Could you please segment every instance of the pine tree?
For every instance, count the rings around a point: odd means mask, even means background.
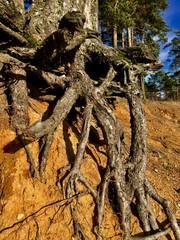
[[[171,43],[166,45],[166,47],[170,47],[169,53],[168,60],[172,61],[170,65],[170,69],[176,72],[180,71],[180,29],[176,31],[176,35],[171,42]]]
[[[177,78],[171,73],[164,70],[160,70],[155,73],[155,74],[150,76],[147,81],[146,84],[146,97],[154,100],[162,99],[163,100],[178,100],[179,98],[179,86],[178,88],[179,84],[177,82]]]
[[[134,24],[134,20],[133,19],[134,13],[136,10],[136,2],[135,0],[127,1],[120,0],[106,1],[102,0],[99,2],[100,6],[100,18],[103,23],[103,25],[107,30],[112,37],[112,43],[113,47],[117,47],[118,45],[119,36],[124,36],[124,30],[126,27],[128,37],[127,37],[129,45],[130,47],[132,44],[132,39],[131,41],[132,36],[131,32],[131,28]],[[122,45],[124,45],[124,37],[122,37],[121,42],[122,40]]]
[[[159,42],[165,42],[166,40],[165,36],[168,29],[166,24],[162,17],[162,13],[168,6],[167,0],[154,1],[152,0],[148,1],[142,0],[128,0],[124,1],[120,0],[109,1],[100,0],[100,17],[104,27],[112,37],[114,40],[114,35],[117,40],[113,41],[112,45],[116,47],[119,44],[116,42],[121,42],[122,48],[125,45],[131,47],[139,44],[144,43],[158,55],[159,51]],[[124,33],[128,33],[126,37],[124,37]],[[123,44],[125,40],[126,44]],[[122,37],[120,41],[120,36]]]
[[[142,43],[144,43],[158,55],[159,51],[159,43],[162,42],[166,42],[166,34],[168,30],[167,25],[162,16],[162,13],[168,6],[167,0],[162,0],[158,1],[150,0],[149,1],[143,0],[138,0],[137,8],[135,18],[135,29],[136,35],[135,33],[137,44]]]
[[[170,47],[170,49],[168,53],[168,61],[171,61],[170,67],[170,71],[171,77],[174,81],[174,87],[176,90],[176,99],[179,100],[179,95],[180,77],[180,29],[176,31],[175,30],[176,36],[172,39],[171,43],[167,44],[165,47],[165,48]]]

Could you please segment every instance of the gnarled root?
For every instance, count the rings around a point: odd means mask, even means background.
[[[167,217],[170,223],[170,225],[175,236],[176,240],[180,240],[180,227],[178,225],[177,220],[173,213],[171,212],[170,207],[170,201],[167,200],[163,198],[158,194],[156,190],[150,182],[146,179],[145,182],[145,188],[149,195],[157,202],[162,206]]]
[[[76,184],[78,180],[82,182],[89,190],[94,197],[95,197],[96,194],[95,191],[90,185],[86,179],[85,179],[80,171],[81,162],[82,162],[89,137],[90,128],[91,124],[91,118],[93,105],[89,103],[87,103],[84,113],[83,120],[82,132],[80,138],[74,163],[69,173],[65,177],[62,182],[62,186],[64,195],[64,197],[72,196],[72,192],[74,188],[75,192],[77,191],[77,184]],[[67,180],[67,185],[66,183]]]
[[[96,38],[85,40],[74,52],[74,58],[71,64],[69,62],[68,55],[64,57],[66,61],[70,65],[67,76],[62,74],[56,74],[43,71],[31,65],[26,66],[26,70],[37,75],[50,86],[57,86],[63,90],[64,94],[57,102],[50,117],[46,120],[40,121],[28,126],[28,95],[25,78],[25,71],[17,66],[6,65],[7,69],[3,70],[8,89],[12,100],[12,124],[17,131],[29,157],[31,175],[40,173],[41,177],[44,174],[49,150],[53,141],[55,132],[60,122],[64,120],[73,107],[79,97],[81,97],[86,100],[86,104],[83,116],[83,124],[74,162],[73,164],[60,170],[60,171],[67,170],[62,181],[62,190],[65,198],[70,198],[79,193],[78,182],[81,182],[93,197],[96,208],[97,237],[104,238],[104,210],[107,199],[108,188],[112,182],[115,192],[115,197],[120,221],[124,234],[124,239],[157,239],[169,233],[171,227],[176,240],[180,240],[180,231],[175,217],[170,210],[169,202],[158,195],[154,188],[145,176],[147,158],[146,125],[146,121],[142,106],[141,96],[139,86],[139,74],[142,69],[133,67],[129,62],[120,57],[119,52],[104,45]],[[107,158],[107,162],[103,172],[99,172],[101,176],[101,181],[96,190],[81,172],[81,166],[85,153],[89,138],[92,116],[95,118],[102,131],[107,150],[106,154]],[[121,127],[112,110],[107,103],[105,93],[111,85],[110,92],[114,87],[127,98],[130,110],[132,135],[129,158],[126,169],[121,154],[123,132]],[[150,197],[162,206],[170,223],[169,228],[159,232],[159,227],[156,219],[149,202]],[[130,224],[131,222],[131,203],[135,201],[139,221],[146,236],[140,237],[131,236]],[[34,160],[28,147],[28,143],[38,139],[43,139],[39,155],[39,167],[37,171]],[[85,240],[85,235],[76,215],[77,211],[76,201],[71,203],[71,212],[74,224],[75,234]],[[99,62],[99,67],[105,66],[105,71],[99,76],[91,73],[93,66],[93,61]],[[25,92],[21,91],[18,99],[18,91],[22,86]],[[91,79],[90,75],[95,76],[95,79]],[[101,75],[105,75],[107,73],[106,77],[102,78]],[[115,83],[111,84],[114,79]],[[123,78],[118,80],[118,77]]]

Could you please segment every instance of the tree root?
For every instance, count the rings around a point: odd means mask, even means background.
[[[14,39],[20,43],[18,44],[24,45],[28,44],[28,41],[23,37],[22,36],[22,35],[14,31],[6,26],[0,22],[0,29],[4,32],[5,32]]]
[[[125,233],[129,233],[130,230],[129,221],[127,217],[129,210],[129,206],[127,200],[126,192],[125,187],[125,179],[124,172],[122,164],[121,155],[121,147],[120,143],[123,132],[112,111],[104,100],[98,100],[94,106],[95,113],[98,120],[103,130],[105,139],[107,139],[107,147],[108,145],[107,154],[108,160],[105,174],[102,178],[102,181],[100,185],[99,191],[98,208],[97,206],[98,211],[98,215],[97,219],[98,223],[98,230],[101,235],[102,229],[102,225],[104,208],[106,191],[108,184],[111,179],[115,182],[117,193],[119,207],[121,214],[121,225],[123,226]],[[97,99],[96,95],[94,99]]]
[[[180,240],[180,226],[179,228],[177,220],[176,218],[172,212],[171,213],[170,206],[170,201],[167,200],[163,198],[158,194],[156,190],[148,180],[146,179],[145,183],[145,187],[149,195],[157,202],[162,206],[166,215],[167,216],[172,228],[174,235],[176,239],[176,240]]]
[[[92,110],[93,105],[88,103],[87,104],[84,113],[82,131],[79,141],[79,142],[75,159],[74,164],[72,168],[68,174],[62,182],[62,186],[63,192],[64,197],[68,197],[72,195],[73,188],[75,190],[75,194],[78,190],[77,189],[77,181],[80,180],[89,190],[94,197],[96,196],[95,190],[92,188],[88,182],[83,176],[80,172],[80,169],[81,163],[83,159],[87,143],[87,142],[89,138],[90,127]],[[68,183],[66,184],[65,182],[67,181]]]
[[[23,132],[27,127],[29,125],[28,104],[28,93],[26,79],[26,73],[23,68],[18,65],[19,64],[11,63],[6,63],[8,64],[4,64],[2,71],[5,82],[7,89],[6,94],[7,92],[7,97],[9,106],[9,110],[11,118],[11,125],[18,133],[19,134]]]
[[[35,165],[35,162],[31,152],[26,142],[22,137],[21,135],[18,135],[18,137],[26,152],[28,161],[30,165],[30,173],[32,177],[38,176],[39,175],[37,169]]]
[[[40,176],[42,179],[45,172],[48,156],[49,150],[53,142],[55,133],[57,131],[54,131],[54,132],[47,135],[43,137],[43,142],[40,147],[41,147],[40,151],[39,152],[39,170]]]
[[[77,208],[76,204],[72,203],[70,205],[71,213],[73,220],[74,232],[74,236],[77,237],[78,237],[78,239],[86,240],[86,237],[83,230],[81,225],[78,220],[76,212],[77,212],[77,211],[76,207]]]
[[[54,131],[62,120],[66,117],[78,97],[78,92],[77,88],[69,87],[71,88],[67,89],[64,95],[57,103],[52,114],[47,120],[43,121],[37,122],[28,128],[23,132],[23,136],[25,139],[34,140],[39,139],[39,138],[48,134]]]
[[[165,236],[170,233],[171,229],[170,227],[165,230],[154,234],[153,234],[149,236],[141,237],[142,236],[135,237],[137,236],[131,236],[127,238],[130,240],[154,240],[159,239]]]
[[[72,80],[70,76],[66,76],[63,71],[62,73],[58,72],[60,74],[58,75],[53,74],[55,73],[47,72],[32,65],[28,64],[26,67],[26,71],[32,72],[33,73],[38,77],[39,77],[50,86],[54,86],[57,85],[63,89],[65,89],[65,88],[70,81],[71,80]]]
[[[48,155],[49,150],[54,139],[54,135],[59,123],[63,121],[79,99],[83,97],[83,108],[85,99],[86,104],[82,118],[83,122],[74,163],[59,170],[66,173],[61,181],[63,195],[65,199],[74,199],[74,196],[79,196],[78,182],[81,182],[87,189],[88,193],[92,195],[96,209],[97,236],[103,238],[104,230],[104,210],[107,199],[107,193],[111,183],[113,184],[120,223],[124,233],[124,239],[158,239],[168,234],[172,228],[176,240],[180,240],[180,230],[176,219],[170,210],[169,201],[161,198],[150,182],[146,179],[145,175],[147,158],[146,121],[142,106],[141,93],[139,86],[139,76],[142,72],[142,67],[133,66],[125,59],[119,56],[119,52],[104,45],[96,38],[85,40],[79,47],[74,54],[73,64],[69,63],[69,59],[65,59],[65,62],[70,64],[68,73],[63,74],[55,72],[46,72],[31,65],[26,65],[26,70],[35,74],[49,86],[57,87],[63,89],[64,94],[57,102],[50,117],[47,120],[39,121],[28,127],[28,108],[27,104],[28,94],[25,78],[25,71],[17,67],[8,65],[8,72],[3,71],[12,99],[12,122],[19,135],[20,140],[24,146],[27,153],[30,164],[30,171],[32,175],[40,174],[43,177],[47,163]],[[106,155],[108,160],[106,166],[101,173],[101,181],[96,190],[81,172],[81,166],[89,139],[92,117],[95,118],[102,131],[105,143],[107,147]],[[130,152],[126,167],[123,161],[121,152],[122,148],[123,130],[116,117],[106,100],[106,92],[110,89],[113,93],[113,88],[118,89],[119,94],[123,94],[128,101],[130,110],[132,135]],[[160,232],[158,224],[149,202],[149,196],[162,206],[170,223],[170,227]],[[138,218],[142,227],[143,231],[147,236],[143,237],[130,236],[131,232],[130,226],[132,213],[130,206],[134,199],[138,214]],[[39,138],[41,142],[38,171],[35,165],[34,160],[27,145],[28,143]],[[71,212],[73,220],[75,234],[83,239],[87,239],[80,224],[76,213],[77,207],[75,203],[71,201]],[[95,75],[97,79],[93,79],[88,74],[93,66],[93,61],[99,61],[99,67],[106,66],[106,71],[103,70],[104,78]],[[25,93],[22,103],[17,101],[18,96],[17,92],[22,85]],[[18,125],[23,118],[21,129]],[[20,113],[17,111],[20,104]],[[21,97],[24,93],[20,91]]]

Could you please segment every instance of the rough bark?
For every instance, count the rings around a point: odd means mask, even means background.
[[[6,86],[8,87],[7,90],[7,95],[9,102],[9,106],[11,106],[9,110],[12,117],[11,120],[11,124],[13,128],[17,130],[19,134],[26,129],[29,124],[28,105],[28,95],[26,79],[26,73],[24,69],[17,65],[13,64],[7,64],[9,63],[5,64],[2,70]]]
[[[127,27],[127,33],[128,43],[128,47],[132,47],[132,39],[131,36],[132,38],[131,32],[131,28],[129,27]]]
[[[83,1],[73,0],[74,1],[70,0],[65,1],[61,0],[50,0],[46,1],[33,1],[33,3],[27,14],[27,18],[29,21],[29,23],[27,27],[27,30],[32,33],[34,37],[40,40],[44,39],[46,37],[57,29],[60,19],[69,11],[76,10],[74,11],[79,11],[85,14],[86,16],[86,20],[85,27],[92,29],[97,30],[97,0],[87,0]]]
[[[28,50],[24,54],[16,49],[7,51],[14,56],[9,57],[3,68],[2,72],[7,95],[10,105],[9,113],[12,125],[26,150],[30,165],[30,171],[33,176],[40,177],[42,181],[46,181],[46,166],[48,162],[48,152],[53,141],[56,130],[61,122],[74,110],[78,101],[82,107],[78,112],[81,123],[79,142],[73,163],[70,159],[68,165],[59,171],[65,175],[58,181],[58,186],[62,186],[62,190],[65,198],[74,200],[70,205],[75,235],[82,239],[86,238],[83,228],[79,222],[76,209],[78,197],[81,193],[77,186],[80,181],[93,197],[95,208],[94,231],[98,239],[105,239],[103,226],[104,216],[104,210],[108,197],[108,190],[114,189],[114,204],[118,210],[120,225],[124,232],[124,239],[135,239],[131,236],[131,203],[135,205],[138,213],[138,217],[144,233],[143,239],[157,239],[169,233],[170,229],[160,230],[150,204],[149,198],[152,198],[163,207],[172,230],[176,239],[180,239],[180,232],[176,218],[170,210],[169,202],[160,197],[152,185],[145,176],[147,160],[147,131],[146,120],[142,105],[142,96],[139,79],[140,75],[151,66],[158,68],[159,64],[154,57],[147,49],[137,48],[127,48],[119,51],[104,45],[98,37],[96,32],[83,27],[85,17],[82,13],[75,11],[66,14],[59,24],[59,29],[51,34],[34,53]],[[90,184],[81,171],[81,167],[90,137],[92,119],[96,121],[103,136],[103,140],[106,146],[107,165],[99,172],[101,179],[99,186],[94,187]],[[123,130],[108,103],[106,98],[108,91],[113,95],[122,95],[128,100],[131,119],[132,138],[128,161],[125,163],[121,154],[122,148]],[[51,105],[51,109],[46,117],[39,121],[29,126],[28,106],[28,92],[27,85],[31,88],[37,87],[39,91],[39,97],[42,90],[48,95],[49,87],[56,98]],[[49,14],[55,16],[51,31],[47,22],[41,30],[39,35],[43,38],[55,28],[59,16],[60,6],[64,6],[63,11],[67,10],[66,2],[48,1],[48,4],[52,3]],[[30,22],[29,29],[35,27],[39,18],[41,27],[43,17],[47,17],[47,9],[40,9],[44,1],[35,1],[28,14],[32,11],[39,14],[35,19],[33,27]],[[35,163],[27,143],[39,140],[40,147],[38,157],[38,167]],[[34,73],[38,80],[35,86],[30,81]],[[90,6],[88,0],[82,8],[87,10]],[[74,1],[76,8],[78,1]]]
[[[117,25],[114,25],[113,29],[112,40],[113,44],[112,44],[114,48],[117,48]]]
[[[9,27],[13,30],[17,31],[21,31],[22,30],[25,23],[24,12],[24,2],[23,0],[13,1],[7,1],[1,0],[0,3],[0,7],[1,11],[0,16],[0,22],[1,22],[8,27]]]

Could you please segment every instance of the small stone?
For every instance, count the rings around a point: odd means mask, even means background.
[[[17,216],[17,220],[21,220],[24,216],[24,214],[18,214]]]

